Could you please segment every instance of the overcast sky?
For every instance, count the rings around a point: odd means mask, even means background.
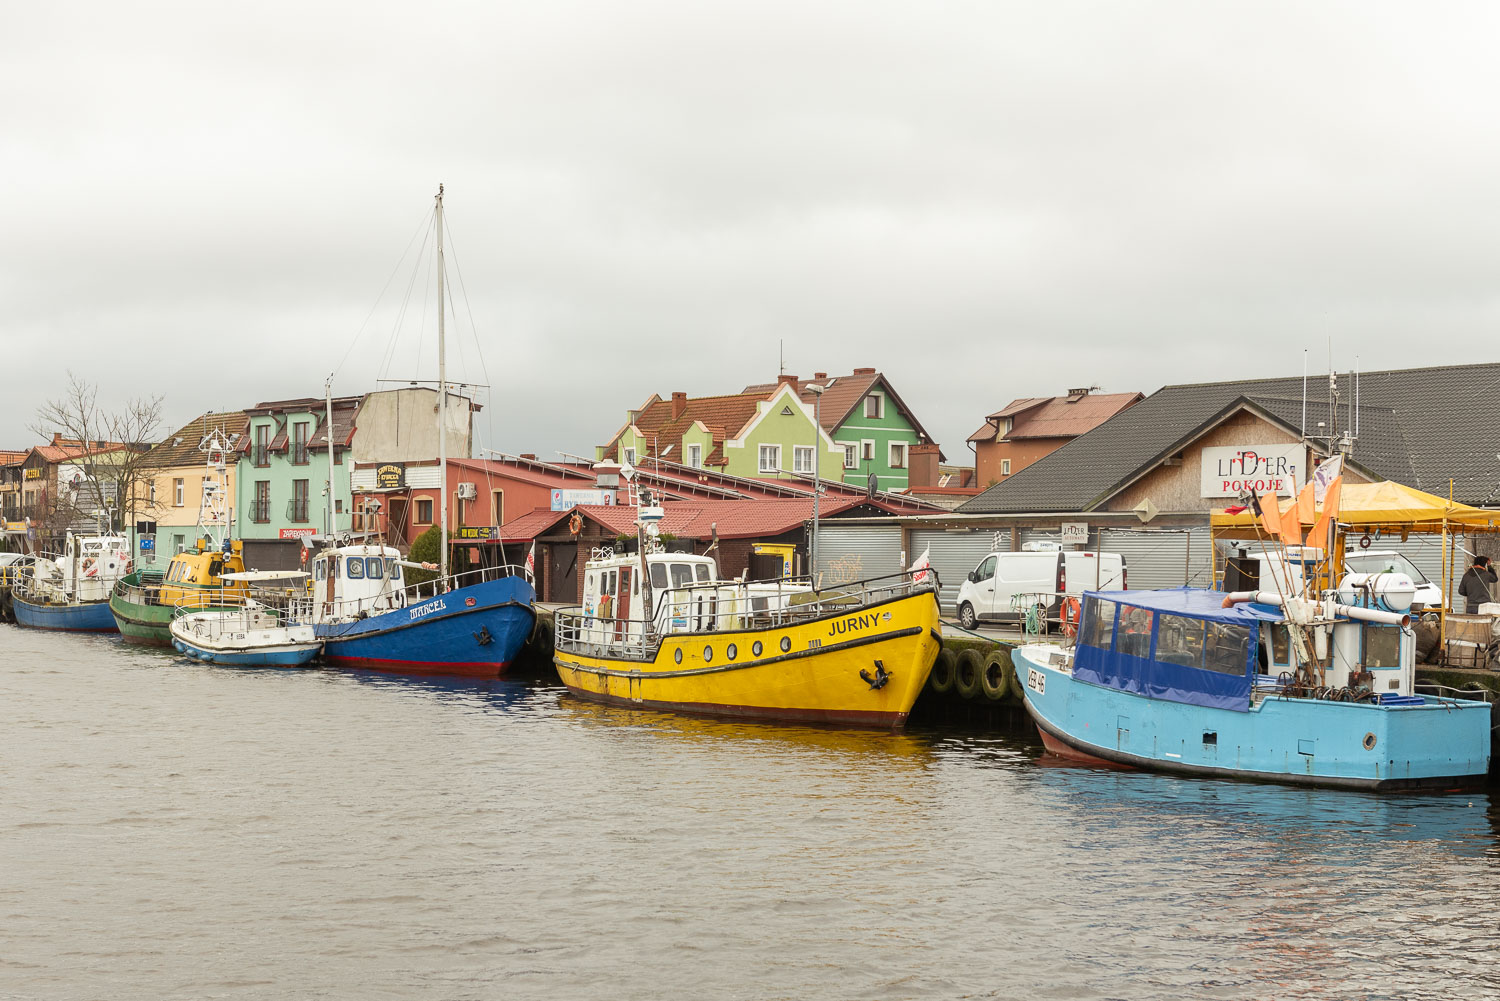
[[[1331,337],[1338,365],[1377,368],[1500,359],[1500,61],[1496,4],[1033,2],[601,2],[129,4],[9,1],[0,46],[0,447],[26,447],[37,405],[63,388],[67,368],[97,384],[107,405],[158,392],[166,397],[166,433],[204,411],[314,394],[336,367],[335,393],[366,392],[380,376],[434,376],[434,306],[424,265],[417,268],[403,326],[396,322],[417,249],[380,296],[442,183],[463,286],[449,350],[453,373],[495,385],[479,425],[484,445],[514,451],[590,450],[650,393],[720,394],[775,377],[781,340],[790,373],[879,367],[955,462],[970,458],[963,439],[1008,400],[1086,385],[1150,392],[1164,383],[1300,373],[1304,348],[1322,371]]]

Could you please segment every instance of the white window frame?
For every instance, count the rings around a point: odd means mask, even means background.
[[[858,443],[842,442],[838,442],[844,451],[843,468],[847,470],[854,469],[858,469],[859,463],[860,447]]]
[[[758,471],[762,473],[778,473],[782,471],[780,466],[781,446],[777,444],[763,444],[758,447]],[[768,465],[768,456],[770,460]]]
[[[893,469],[906,469],[909,456],[909,446],[907,442],[901,441],[890,441],[888,445],[888,466]],[[897,463],[895,459],[898,449],[902,457],[901,463]]]
[[[702,468],[702,444],[689,444],[685,446],[686,456],[686,464],[693,468]]]
[[[871,392],[866,396],[863,410],[865,418],[874,419],[883,419],[885,406],[885,401],[883,393],[875,392]],[[870,404],[872,400],[875,405],[875,413],[870,413]]]
[[[625,464],[633,467],[636,463],[636,449],[633,447],[626,447],[623,451]]]
[[[185,507],[185,478],[173,478],[173,485],[174,507]]]
[[[875,449],[876,441],[873,439],[861,439],[860,452],[861,461],[868,461],[872,463],[875,461]]]
[[[815,450],[812,446],[804,446],[798,445],[793,447],[793,473],[810,475],[814,472]],[[805,468],[799,468],[805,460]]]
[[[1000,468],[1001,475],[1010,475],[1011,471],[1011,461],[1009,458],[1001,459],[1001,470]]]

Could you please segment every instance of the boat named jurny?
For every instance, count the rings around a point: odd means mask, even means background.
[[[224,591],[215,596],[189,594],[178,606],[170,626],[173,647],[195,660],[221,665],[267,667],[293,667],[309,665],[322,649],[309,620],[312,600],[307,593],[305,571],[252,571],[223,574]]]
[[[1085,593],[1076,645],[1032,644],[1012,654],[1028,709],[1050,751],[1074,758],[1180,773],[1374,790],[1459,788],[1483,782],[1490,764],[1490,707],[1485,702],[1415,693],[1415,639],[1406,614],[1416,587],[1405,574],[1349,574],[1336,589],[1314,599],[1281,590],[1226,593],[1201,589]]]
[[[19,625],[30,628],[79,632],[116,632],[116,626],[107,603],[114,583],[130,569],[128,540],[116,535],[75,536],[69,533],[63,554],[54,559],[38,557],[19,569],[12,593],[13,612]]]
[[[816,592],[810,581],[781,580],[758,582],[721,579],[713,556],[665,552],[655,538],[662,508],[641,505],[636,553],[596,550],[584,569],[583,606],[556,613],[554,660],[563,684],[579,697],[623,706],[762,719],[892,728],[903,726],[942,646],[935,574],[930,571],[852,583]]]

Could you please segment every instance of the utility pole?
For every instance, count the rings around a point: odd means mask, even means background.
[[[817,547],[817,539],[819,524],[820,502],[820,456],[821,434],[820,413],[821,399],[826,387],[815,383],[808,383],[806,388],[815,395],[813,431],[813,511],[809,574],[816,587]]]

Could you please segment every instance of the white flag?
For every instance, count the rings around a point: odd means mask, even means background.
[[[533,541],[525,561],[525,567],[528,573],[534,576],[535,568],[535,542]]]
[[[913,582],[919,584],[924,583],[933,575],[929,572],[930,564],[930,546],[918,557],[910,569],[913,575]]]
[[[1325,460],[1316,467],[1313,475],[1314,491],[1314,499],[1316,504],[1322,504],[1329,486],[1335,479],[1342,475],[1343,469],[1344,457],[1341,452]]]

